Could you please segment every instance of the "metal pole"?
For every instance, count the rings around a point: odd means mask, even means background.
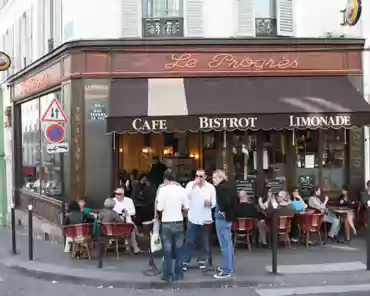
[[[101,221],[97,221],[98,226],[97,228],[97,232],[98,250],[98,268],[103,268],[103,243],[101,235],[101,230],[102,224],[101,226]]]
[[[62,204],[62,221],[61,225],[63,225],[65,218],[65,209],[66,205],[65,200],[63,197]],[[66,244],[66,236],[64,231],[63,233],[63,240],[65,246]]]
[[[276,209],[273,210],[272,219],[272,272],[273,274],[277,274],[277,259],[278,239],[278,217]]]
[[[32,209],[33,209],[32,205],[29,205],[28,208],[28,218],[29,240],[29,260],[33,261],[33,220]]]
[[[15,207],[13,203],[11,206],[11,222],[12,240],[12,253],[14,254],[18,253],[16,251],[16,229],[15,212]]]
[[[370,271],[370,202],[369,200],[367,206],[365,215],[366,214],[368,219],[368,223],[366,231],[367,231],[366,240],[367,260],[366,258],[367,266],[367,271]]]

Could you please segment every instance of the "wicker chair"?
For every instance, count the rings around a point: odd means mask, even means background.
[[[91,260],[91,251],[90,249],[92,240],[93,230],[93,224],[88,223],[90,224],[77,224],[73,225],[63,226],[63,231],[66,236],[71,239],[72,251],[72,258],[75,259],[77,251],[82,247],[85,248],[89,259]]]

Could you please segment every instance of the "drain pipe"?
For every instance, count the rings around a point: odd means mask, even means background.
[[[3,102],[3,91],[0,87],[0,220],[1,226],[5,227],[7,224],[7,216],[8,212],[7,207],[7,200],[5,176],[5,164],[4,141],[4,120],[3,115],[4,117]]]

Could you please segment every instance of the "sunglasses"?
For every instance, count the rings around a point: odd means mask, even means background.
[[[117,193],[116,191],[115,195],[120,196],[124,195],[121,193]]]
[[[204,178],[204,176],[202,175],[195,175],[195,177],[200,178]]]

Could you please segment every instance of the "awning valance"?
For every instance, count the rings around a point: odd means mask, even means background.
[[[347,77],[259,77],[255,78],[196,78],[174,79],[117,79],[112,82],[107,129],[109,133],[115,132],[119,133],[191,131],[228,130],[262,130],[334,128],[349,128],[353,126],[362,126],[370,124],[370,106],[352,84]]]

